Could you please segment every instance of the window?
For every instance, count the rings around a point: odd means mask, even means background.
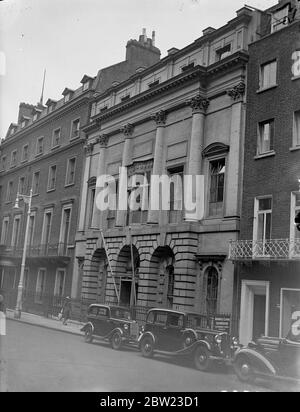
[[[294,222],[295,222],[295,218],[296,216],[300,211],[300,192],[295,192],[297,193],[292,193],[291,204],[291,216],[290,235],[290,239],[292,243],[292,255],[295,255],[300,256],[300,231],[298,231],[296,226]]]
[[[281,29],[287,26],[289,23],[288,14],[289,16],[289,5],[286,5],[285,7],[272,13],[271,27],[271,31],[272,33]]]
[[[43,154],[44,150],[44,139],[45,138],[41,137],[39,138],[38,138],[37,142],[36,155],[40,155]]]
[[[216,60],[219,61],[230,55],[231,55],[231,44],[228,44],[223,47],[217,50],[216,51]]]
[[[40,172],[35,172],[33,175],[33,181],[32,186],[33,194],[35,195],[39,193],[39,186]]]
[[[2,245],[6,245],[7,244],[8,236],[9,221],[9,217],[4,217],[3,220],[2,224],[1,237],[1,242],[0,242]]]
[[[12,201],[13,189],[13,182],[11,181],[9,182],[8,183],[7,187],[6,200],[7,202],[11,202]]]
[[[87,214],[88,212],[87,219],[88,227],[89,229],[92,225],[92,220],[94,208],[95,194],[95,187],[89,187],[88,201],[88,205]]]
[[[28,233],[27,244],[29,248],[32,246],[34,237],[35,219],[35,214],[31,214],[29,218],[29,226]]]
[[[300,146],[300,110],[295,112],[294,113],[294,118],[293,135],[293,147]]]
[[[266,153],[267,153],[273,150],[274,134],[274,120],[270,120],[263,122],[259,123],[259,132],[258,143],[257,154],[260,155]]]
[[[2,156],[1,163],[1,170],[4,171],[6,170],[6,161],[7,157],[6,156]]]
[[[15,167],[17,163],[17,150],[14,150],[11,154],[11,162],[10,167]]]
[[[18,193],[23,194],[25,194],[25,177],[21,177],[19,178],[18,189]]]
[[[18,246],[20,241],[20,230],[21,216],[15,216],[14,219],[13,223],[12,236],[11,246],[14,247]]]
[[[131,224],[146,224],[148,216],[148,207],[149,194],[151,179],[151,170],[137,174],[132,175],[129,181],[129,189],[130,203],[127,215],[127,226]]]
[[[216,314],[217,310],[218,294],[218,284],[219,282],[218,277],[218,273],[215,267],[211,266],[209,267],[208,267],[205,274],[206,274],[206,310],[207,314]]]
[[[55,130],[54,130],[53,134],[52,147],[54,148],[60,145],[61,131],[61,129],[59,128]]]
[[[225,158],[216,160],[210,162],[210,183],[209,206],[209,216],[221,216],[223,212],[224,191],[225,177]]]
[[[88,81],[82,84],[84,85],[81,87],[83,87],[83,91],[86,91],[89,87],[90,82]]]
[[[23,162],[28,161],[28,151],[29,147],[28,144],[24,146],[23,145],[22,160]]]
[[[64,103],[68,102],[70,99],[70,94],[66,94],[64,97]]]
[[[169,308],[173,308],[174,292],[175,279],[174,272],[174,267],[173,265],[169,265],[166,269],[166,273],[168,278],[168,282],[167,299],[167,304]]]
[[[64,255],[65,257],[67,254],[67,249],[69,242],[70,223],[71,219],[71,207],[65,207],[62,212],[61,230],[60,233],[60,254]]]
[[[255,250],[258,255],[268,255],[268,242],[271,238],[272,209],[272,197],[265,197],[267,198],[255,199],[255,210],[254,233],[254,240],[257,244]]]
[[[261,65],[260,85],[260,89],[263,89],[271,87],[276,85],[277,81],[277,62],[275,59],[274,61]]]
[[[46,246],[49,244],[50,240],[51,229],[52,217],[53,212],[50,209],[45,211],[43,224],[42,235],[42,245]]]
[[[183,184],[184,183],[183,178],[183,166],[173,169],[168,169],[168,173],[171,179],[170,190],[170,204],[169,219],[169,223],[179,223],[183,218],[183,195],[184,191]]]
[[[57,169],[56,165],[54,165],[49,168],[48,183],[47,191],[55,190],[56,184],[56,173]]]
[[[5,269],[4,267],[0,267],[0,289],[2,289],[4,284],[5,273]]]
[[[38,303],[42,303],[43,301],[43,296],[45,291],[46,279],[46,269],[41,269],[41,267],[38,271],[38,275],[37,279],[36,288],[35,302]]]
[[[73,159],[69,159],[68,162],[66,174],[66,180],[65,184],[66,186],[74,184],[75,180],[75,174],[76,158],[71,158]]]
[[[80,119],[75,119],[77,120],[72,121],[71,130],[71,139],[78,137],[79,137],[80,121]]]
[[[65,269],[57,269],[55,281],[54,291],[54,295],[57,297],[63,297],[64,293],[65,279]]]

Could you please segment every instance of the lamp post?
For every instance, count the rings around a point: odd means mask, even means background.
[[[20,319],[21,315],[22,307],[22,302],[23,288],[25,268],[26,257],[27,245],[29,226],[31,209],[32,193],[32,188],[30,191],[30,196],[18,193],[17,194],[16,200],[15,204],[14,209],[19,209],[19,199],[23,200],[24,202],[28,204],[28,208],[26,222],[26,226],[25,233],[23,250],[21,267],[20,278],[18,286],[18,290],[16,306],[14,316],[16,319]]]

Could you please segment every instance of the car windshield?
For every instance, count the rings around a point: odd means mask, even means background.
[[[204,315],[192,314],[188,314],[187,317],[187,321],[186,326],[192,328],[208,328],[209,326],[209,321],[208,317]]]
[[[111,317],[121,319],[128,320],[132,320],[132,316],[129,310],[121,308],[111,308]]]

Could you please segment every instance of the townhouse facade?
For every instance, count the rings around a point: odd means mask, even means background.
[[[237,16],[220,29],[206,28],[199,39],[181,50],[173,48],[168,51],[168,56],[148,69],[141,70],[126,81],[112,87],[92,101],[90,123],[82,129],[86,136],[86,152],[78,232],[76,238],[75,254],[81,266],[82,276],[81,297],[94,301],[147,306],[159,306],[196,311],[207,314],[232,313],[235,267],[228,257],[228,244],[231,239],[239,239],[245,118],[245,98],[249,43],[257,39],[266,19],[263,13],[245,7],[237,11]],[[192,219],[183,206],[183,187],[176,193],[175,185],[170,185],[169,210],[147,210],[140,202],[137,208],[100,211],[98,205],[100,191],[98,178],[104,175],[112,176],[118,187],[122,187],[119,174],[120,167],[126,167],[128,182],[127,191],[120,196],[122,201],[141,187],[135,182],[137,173],[149,182],[136,197],[140,200],[157,189],[149,185],[151,175],[182,176],[204,176],[204,216]]]
[[[261,335],[286,338],[292,324],[299,324],[300,312],[300,234],[294,223],[296,214],[300,209],[300,113],[300,48],[299,1],[290,2],[282,1],[267,11],[271,16],[265,35],[249,46],[247,110],[245,148],[242,214],[240,240],[231,243],[229,256],[237,268],[237,288],[235,302],[239,312],[240,319],[239,334],[241,342],[245,344]],[[299,329],[294,328],[295,333],[299,333]]]
[[[85,137],[80,128],[89,122],[89,103],[95,94],[100,93],[113,83],[122,81],[139,69],[153,65],[160,59],[160,51],[145,40],[145,36],[141,35],[139,40],[129,40],[126,46],[126,56],[124,61],[100,70],[95,77],[84,75],[81,81],[81,86],[75,90],[65,88],[62,93],[63,97],[58,101],[49,98],[44,106],[41,102],[36,105],[20,103],[17,124],[12,123],[0,146],[1,227],[0,252],[0,289],[7,294],[13,294],[13,301],[16,294],[20,276],[20,268],[23,251],[28,205],[20,199],[18,210],[14,208],[17,193],[29,196],[32,188],[32,203],[30,211],[23,297],[23,306],[26,310],[39,312],[52,297],[62,298],[68,295],[74,298],[80,297],[80,271],[75,256],[75,238],[79,216],[81,183],[83,170]]]

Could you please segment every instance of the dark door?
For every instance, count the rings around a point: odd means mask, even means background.
[[[130,305],[131,289],[131,281],[129,280],[121,280],[121,284],[120,299],[120,304],[123,306],[128,306]]]
[[[264,335],[265,333],[265,322],[266,300],[266,296],[262,295],[254,295],[254,299],[253,318],[253,338],[254,340]]]

